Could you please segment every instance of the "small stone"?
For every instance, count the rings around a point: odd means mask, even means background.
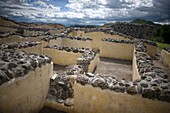
[[[8,81],[9,79],[6,75],[1,69],[0,72],[0,77],[1,83],[0,84],[1,84]]]
[[[56,95],[57,93],[57,92],[55,88],[51,88],[49,92],[51,93],[49,94]]]
[[[86,75],[90,77],[94,77],[94,74],[92,73],[87,73]]]
[[[162,89],[168,89],[168,83],[161,83],[160,86]]]
[[[112,88],[111,89],[116,92],[125,92],[125,87],[124,86],[120,86],[116,85],[117,86],[112,86]]]
[[[64,103],[64,105],[69,106],[73,106],[74,102],[74,99],[72,98],[67,98]]]
[[[155,91],[149,88],[145,88],[142,93],[142,97],[152,99],[156,98],[155,97]]]
[[[17,64],[15,63],[9,63],[8,66],[9,69],[16,68],[17,66]]]
[[[127,93],[128,93],[132,95],[137,94],[137,90],[136,86],[131,86],[127,88]]]
[[[140,83],[141,86],[146,88],[147,86],[148,88],[148,82],[144,80],[143,79]]]
[[[66,84],[62,81],[57,82],[58,85],[64,86]]]
[[[64,100],[62,99],[57,99],[57,102],[60,103],[64,103]]]

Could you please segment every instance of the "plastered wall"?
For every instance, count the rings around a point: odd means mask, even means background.
[[[55,49],[45,48],[43,50],[44,54],[45,54],[51,57],[54,64],[62,65],[65,66],[69,65],[73,65],[77,63],[77,58],[78,58],[82,55],[80,53],[76,53],[63,51]]]
[[[17,78],[10,81],[11,82],[4,83],[4,84],[0,86],[0,113],[35,113],[44,106],[44,104],[49,88],[49,80],[53,73],[53,63],[42,66],[41,68],[36,68],[35,71],[30,71],[26,76]]]
[[[111,38],[124,40],[128,40],[128,39],[118,35],[114,35],[106,34],[103,32],[92,32],[88,33],[83,34],[85,35],[83,36],[88,37],[92,39],[93,39],[92,46],[93,49],[98,49],[99,50],[100,49],[101,39],[104,38]]]
[[[115,43],[103,41],[101,42],[100,53],[100,57],[104,57],[117,59],[126,60],[132,60],[133,58],[134,44],[117,43]]]
[[[40,44],[35,46],[24,48],[18,49],[16,50],[17,52],[24,51],[27,53],[37,53],[42,54],[43,52],[42,48],[43,50],[42,45],[43,44]]]
[[[63,39],[61,38],[57,38],[59,39],[54,39],[49,41],[49,46],[57,45],[58,46],[63,46]]]
[[[150,56],[155,56],[155,55],[157,51],[157,47],[155,46],[150,45],[145,43],[146,49],[147,47],[147,52],[146,53]]]
[[[162,50],[161,53],[161,59],[160,59],[165,65],[169,66],[170,69],[170,53],[164,50]]]
[[[136,62],[135,50],[134,48],[133,57],[133,70],[132,68],[133,73],[132,78],[133,81],[140,80],[141,80],[141,76],[139,74]]]
[[[63,41],[63,46],[71,47],[80,48],[84,47],[85,48],[91,48],[92,46],[92,41],[87,40],[87,41],[76,40],[72,40],[67,38],[64,38]]]
[[[99,59],[99,56],[98,53],[90,63],[89,67],[88,68],[88,72],[91,72],[92,73],[96,67],[97,65],[97,63]]]
[[[131,95],[124,93],[117,93],[113,91],[107,90],[102,90],[99,88],[95,88],[90,85],[87,85],[83,86],[77,83],[77,84],[74,85],[74,113],[169,113],[170,109],[170,103],[163,102],[155,100],[147,99],[140,96],[142,95]]]
[[[65,30],[63,29],[59,29],[61,30],[49,30],[48,32],[52,35],[58,34],[62,32],[63,31]]]
[[[73,31],[67,35],[71,36],[79,36],[84,37],[84,31]]]

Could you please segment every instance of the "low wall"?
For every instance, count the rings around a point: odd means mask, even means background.
[[[49,30],[48,32],[52,35],[58,34],[64,31],[64,29],[59,29],[61,30]]]
[[[161,53],[161,60],[165,65],[169,66],[170,69],[170,53],[165,50],[162,50]]]
[[[53,72],[53,63],[42,66],[41,68],[36,67],[35,71],[30,71],[26,76],[17,78],[10,81],[1,85],[0,88],[0,112],[3,113],[35,113],[43,107],[49,88],[50,77],[52,76]]]
[[[57,45],[58,46],[63,46],[63,39],[62,38],[58,38],[56,39],[50,40],[49,42],[49,46]]]
[[[100,56],[103,57],[118,59],[125,60],[132,60],[133,58],[133,56],[134,44],[117,43],[115,43],[103,41],[101,43],[100,52]]]
[[[152,45],[146,44],[145,42],[146,49],[147,47],[147,52],[146,53],[150,56],[155,56],[155,55],[157,51],[157,47]]]
[[[88,72],[91,72],[92,73],[96,67],[97,65],[97,61],[99,60],[99,56],[98,53],[90,63],[89,67],[88,68]]]
[[[67,52],[63,50],[63,51],[55,49],[47,48],[43,48],[43,54],[47,55],[51,57],[54,64],[63,65],[65,66],[70,65],[75,65],[77,62],[77,58],[78,58],[82,55],[79,53]]]
[[[69,36],[84,36],[84,31],[72,31],[72,32],[67,35]]]
[[[0,42],[3,43],[7,43],[18,42],[31,41],[41,41],[41,40],[44,36],[30,37],[26,37],[28,38],[17,35],[13,35],[5,38],[0,38]]]
[[[41,44],[34,46],[25,48],[17,49],[16,52],[25,51],[27,53],[37,53],[42,54],[43,52],[42,44]]]
[[[143,98],[139,95],[131,95],[123,93],[117,93],[113,91],[107,90],[102,90],[99,88],[95,88],[90,85],[87,85],[83,86],[77,83],[77,84],[74,85],[74,112],[77,113],[169,113],[170,109],[170,103],[162,102],[156,100],[152,100],[144,98]]]
[[[135,54],[135,50],[134,48],[133,57],[133,67],[132,71],[133,71],[132,79],[133,81],[140,80],[141,80],[141,76],[139,74],[137,66],[136,58]]]
[[[63,46],[71,47],[78,48],[83,48],[81,47],[86,48],[92,48],[92,41],[87,40],[85,41],[78,40],[74,40],[66,38],[64,38],[63,41]]]
[[[89,38],[93,39],[92,44],[92,48],[94,49],[98,49],[99,50],[100,49],[101,39],[104,38],[112,38],[117,39],[126,40],[128,39],[118,35],[114,35],[106,34],[103,32],[93,32],[89,33],[85,33],[84,35],[85,37],[89,37]]]

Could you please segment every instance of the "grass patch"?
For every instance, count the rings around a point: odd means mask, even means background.
[[[170,48],[170,44],[163,43],[157,42],[158,49],[160,50],[164,48]]]

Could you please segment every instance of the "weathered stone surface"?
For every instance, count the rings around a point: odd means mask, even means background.
[[[115,43],[120,43],[133,44],[135,42],[132,40],[123,40],[117,39],[107,38],[103,38],[102,41],[105,41]]]
[[[64,103],[64,105],[69,106],[73,106],[74,102],[74,99],[72,98],[67,98]]]
[[[149,88],[145,88],[143,91],[142,95],[144,98],[155,99],[155,91],[154,90]]]
[[[50,86],[51,84],[48,96],[49,99],[53,98],[53,101],[55,101],[59,103],[63,103],[67,106],[69,106],[73,105],[73,99],[72,101],[73,95],[73,91],[72,86],[71,84],[69,75],[68,75],[65,73],[61,73],[63,72],[59,73],[58,73],[54,75],[56,77],[52,77],[50,81]]]
[[[137,88],[137,86],[131,86],[127,88],[127,93],[128,93],[132,95],[137,94],[138,93]]]
[[[18,42],[10,43],[0,44],[0,49],[4,50],[5,49],[10,49],[23,48],[35,46],[41,44],[40,42],[36,42],[30,41],[32,42]]]
[[[13,50],[9,50],[3,49],[5,50],[0,50],[0,69],[1,73],[0,82],[2,85],[3,83],[8,81],[14,78],[25,76],[33,67],[34,70],[37,66],[41,66],[47,63],[51,63],[51,59],[44,55],[41,55],[41,58],[39,54],[26,54],[26,53],[22,51],[23,52],[18,52],[18,53]]]

